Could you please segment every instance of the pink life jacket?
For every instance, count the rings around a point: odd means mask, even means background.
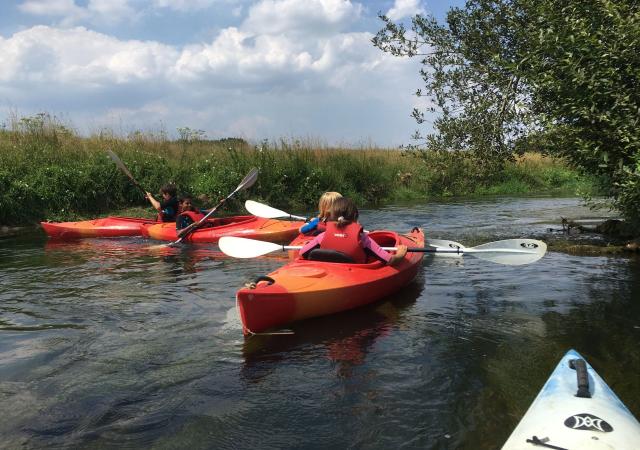
[[[359,223],[355,222],[340,228],[337,226],[337,222],[330,221],[326,223],[326,230],[319,248],[338,251],[347,255],[352,258],[355,263],[362,264],[367,262],[367,256],[360,242],[360,238],[363,228]]]

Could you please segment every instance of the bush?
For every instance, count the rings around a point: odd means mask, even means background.
[[[155,194],[167,182],[175,183],[180,193],[187,193],[197,198],[209,198],[202,206],[212,206],[232,191],[253,166],[261,169],[258,181],[249,192],[238,193],[237,200],[225,207],[225,212],[245,213],[242,200],[249,197],[291,211],[314,211],[319,197],[324,191],[337,191],[354,199],[358,205],[376,205],[400,198],[419,198],[490,193],[519,193],[569,190],[574,193],[577,184],[584,183],[584,178],[569,170],[562,161],[530,155],[508,164],[501,173],[486,175],[473,154],[466,152],[429,152],[416,156],[393,149],[363,148],[331,148],[314,143],[297,141],[262,142],[252,147],[239,138],[214,141],[199,138],[170,141],[164,133],[134,133],[123,139],[105,131],[88,138],[80,137],[48,115],[39,115],[32,118],[14,120],[12,129],[0,131],[0,223],[9,225],[31,223],[43,220],[67,220],[105,215],[126,208],[150,206],[143,195],[107,156],[105,149],[111,149],[118,155],[141,186]]]

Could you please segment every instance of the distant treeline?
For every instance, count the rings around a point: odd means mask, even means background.
[[[413,199],[494,194],[552,194],[577,195],[580,190],[590,189],[591,184],[560,160],[533,153],[524,154],[498,174],[487,178],[465,153],[441,152],[419,157],[401,150],[368,147],[354,148],[333,148],[309,141],[285,140],[252,145],[241,139],[206,140],[197,132],[182,128],[179,140],[171,140],[163,133],[135,132],[126,137],[119,137],[107,131],[88,137],[82,137],[47,114],[41,114],[31,117],[15,119],[0,130],[0,225],[23,225],[45,220],[73,220],[98,216],[137,206],[150,206],[139,190],[119,170],[104,150],[110,149],[117,154],[142,186],[155,193],[167,182],[175,182],[179,191],[201,199],[202,206],[210,206],[229,194],[252,167],[260,168],[259,181],[239,199],[250,198],[293,211],[313,211],[322,192],[333,189],[355,199],[359,205],[372,206],[389,202]],[[230,206],[241,213],[243,204],[237,202]]]

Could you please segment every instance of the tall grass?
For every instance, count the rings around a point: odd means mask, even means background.
[[[581,178],[562,161],[530,153],[507,165],[502,173],[490,180],[483,179],[464,154],[446,153],[417,157],[399,150],[364,146],[357,148],[334,148],[312,141],[284,140],[251,145],[241,139],[205,140],[200,133],[181,132],[181,139],[171,140],[163,133],[135,132],[124,138],[106,130],[85,138],[50,115],[40,114],[29,118],[13,117],[0,131],[0,224],[24,224],[44,220],[70,220],[101,215],[135,206],[149,206],[139,190],[123,175],[108,157],[105,150],[110,148],[118,155],[143,187],[154,193],[166,182],[176,183],[179,192],[208,198],[210,205],[229,194],[252,167],[260,168],[259,180],[249,193],[240,195],[240,200],[249,197],[280,207],[298,211],[313,211],[321,192],[335,190],[353,198],[360,205],[374,205],[397,200],[460,195],[562,193],[574,195],[581,186],[589,186],[589,181]],[[234,209],[242,211],[241,203],[237,202]]]

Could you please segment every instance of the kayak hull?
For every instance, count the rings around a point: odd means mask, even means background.
[[[188,235],[182,242],[201,243],[217,243],[222,236],[234,236],[279,243],[288,242],[298,234],[298,228],[304,224],[300,220],[296,222],[247,216],[235,216],[231,217],[210,219],[200,228]],[[142,235],[152,239],[166,241],[174,241],[178,239],[175,223],[157,223],[143,226]]]
[[[561,360],[526,413],[505,444],[502,450],[529,450],[533,448],[545,448],[527,441],[541,440],[552,448],[577,449],[605,449],[630,450],[640,448],[640,424],[622,402],[590,365],[575,350],[570,350]],[[578,387],[577,371],[570,366],[571,361],[584,360],[588,382],[588,390],[590,397],[577,397]]]
[[[115,237],[138,236],[142,236],[142,228],[144,224],[153,224],[157,222],[152,219],[124,217],[114,217],[116,216],[91,220],[72,222],[41,222],[41,225],[46,234],[51,238],[60,239],[73,239],[103,237]]]
[[[403,261],[393,267],[378,261],[362,264],[338,263],[314,261],[309,261],[298,258],[279,269],[267,275],[269,281],[261,281],[253,288],[246,287],[239,290],[236,296],[238,310],[245,335],[258,333],[296,321],[335,313],[359,307],[373,302],[392,294],[412,281],[417,275],[424,253],[409,252]],[[413,247],[422,247],[424,243],[424,233],[417,229],[406,235],[388,231],[371,232],[369,236],[382,246],[394,246],[401,244]]]

